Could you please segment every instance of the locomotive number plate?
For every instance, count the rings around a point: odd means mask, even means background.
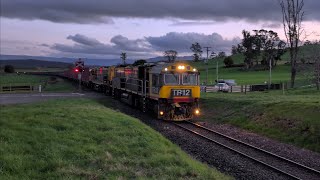
[[[172,95],[175,96],[191,96],[192,92],[191,94],[191,89],[172,89]]]

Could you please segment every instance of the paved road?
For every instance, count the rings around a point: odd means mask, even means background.
[[[51,99],[63,98],[74,97],[96,97],[103,96],[97,93],[90,93],[86,92],[84,93],[41,93],[33,94],[35,93],[15,94],[0,94],[0,105],[11,104],[29,103],[43,101]]]

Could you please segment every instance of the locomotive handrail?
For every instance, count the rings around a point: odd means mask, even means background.
[[[143,80],[138,79],[134,78],[129,78],[125,81],[127,82],[121,82],[119,83],[126,85],[124,86],[126,90],[127,89],[128,89],[127,85],[131,85],[135,87],[139,87],[138,88],[137,92],[143,94]],[[139,82],[137,83],[129,83],[128,80],[131,80]],[[130,88],[129,90],[131,90]],[[139,90],[140,89],[142,90]]]

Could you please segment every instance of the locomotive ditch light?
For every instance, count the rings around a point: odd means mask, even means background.
[[[168,71],[168,68],[166,68],[163,70]]]
[[[198,70],[194,68],[193,71],[196,72]]]

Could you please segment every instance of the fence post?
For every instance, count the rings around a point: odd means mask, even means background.
[[[232,88],[233,90],[232,86],[233,87],[232,85],[230,91],[231,89],[231,94],[233,92]]]
[[[39,85],[39,91],[41,94],[42,89],[41,85]]]
[[[247,85],[245,85],[245,95],[247,91]]]
[[[241,85],[240,90],[241,88],[241,94],[243,91],[243,85]]]

